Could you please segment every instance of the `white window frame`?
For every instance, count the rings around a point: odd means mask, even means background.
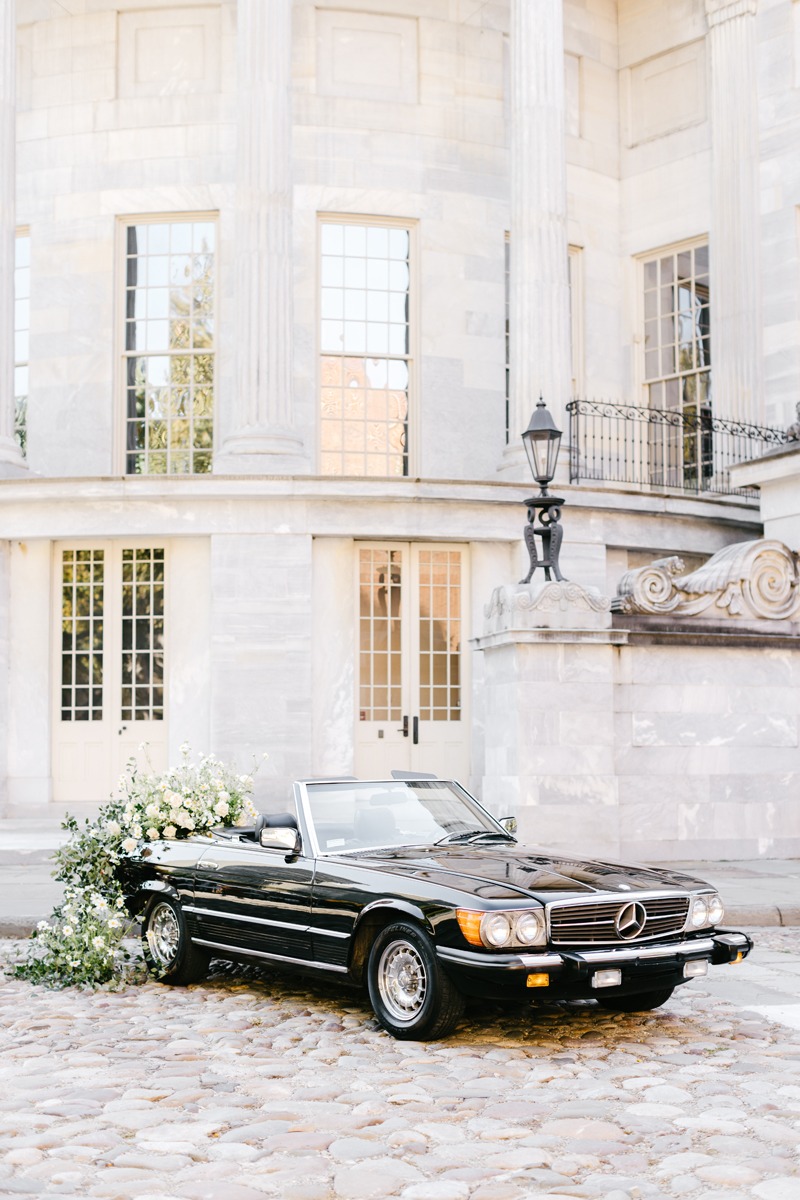
[[[315,458],[317,474],[321,474],[321,390],[322,386],[321,363],[323,356],[321,340],[321,313],[322,291],[321,270],[322,248],[322,229],[325,224],[363,225],[384,228],[402,229],[409,234],[409,289],[408,296],[409,328],[408,353],[406,359],[408,366],[408,401],[406,454],[408,467],[404,476],[363,476],[363,478],[390,479],[412,479],[418,474],[420,426],[418,397],[419,347],[419,314],[420,294],[419,277],[418,224],[417,219],[370,214],[318,211],[316,223],[315,294],[315,421]],[[328,478],[341,478],[345,476],[324,476]],[[389,355],[377,357],[398,357]]]
[[[221,295],[220,214],[217,210],[182,210],[173,212],[133,213],[118,215],[116,224],[114,314],[115,345],[113,391],[115,397],[113,427],[115,472],[127,478],[189,478],[196,479],[206,477],[206,473],[136,475],[127,471],[127,379],[125,366],[127,358],[125,340],[127,272],[127,228],[132,225],[152,225],[182,223],[213,223],[215,228],[214,273],[214,308],[213,383],[212,443],[211,450],[212,462],[218,451],[220,418],[219,399]]]
[[[584,264],[583,247],[571,243],[568,247],[568,278],[570,297],[570,352],[572,399],[585,397],[584,363],[585,359],[584,328],[585,296]]]
[[[693,372],[682,372],[676,369],[674,373],[665,375],[662,368],[657,378],[647,379],[645,360],[647,349],[645,327],[645,269],[648,264],[668,256],[676,256],[682,252],[705,247],[709,254],[709,279],[710,275],[710,238],[708,232],[641,252],[635,257],[636,279],[636,336],[634,340],[639,350],[635,357],[635,393],[642,408],[649,409],[650,387],[674,379],[680,381],[692,375],[697,376],[707,372],[709,376],[709,396],[713,414],[713,331],[711,333],[712,356],[707,368],[696,367]],[[680,482],[675,482],[675,486],[683,486],[684,470],[683,450],[676,453],[675,463],[679,466]],[[703,450],[702,431],[699,435],[698,478],[702,470]],[[713,330],[713,297],[709,296],[709,329]],[[670,468],[668,461],[666,467],[662,463],[662,470],[668,474]],[[664,479],[656,482],[655,486],[664,486]],[[652,482],[652,472],[647,476],[647,483]],[[681,414],[685,407],[681,404]],[[697,277],[693,273],[692,281]]]
[[[15,254],[14,277],[15,283],[14,306],[14,399],[13,434],[23,458],[27,458],[27,452],[19,438],[19,430],[25,428],[25,445],[27,441],[27,415],[30,392],[30,305],[32,274],[31,255],[32,245],[30,227],[20,225],[15,232]],[[28,243],[28,320],[26,328],[17,324],[17,308],[20,298],[16,293],[17,272],[22,269],[16,265],[16,248],[19,242],[25,238]],[[28,382],[24,423],[18,423],[17,410],[16,370],[23,367],[28,369]],[[28,336],[28,352],[25,359],[18,359],[16,352],[16,334],[24,331]]]
[[[644,274],[646,264],[652,261],[668,255],[707,246],[710,254],[710,239],[707,232],[679,241],[650,249],[635,256],[636,295],[635,315],[636,325],[634,341],[638,348],[638,352],[635,356],[635,392],[642,407],[648,407],[648,386],[658,380],[647,380],[645,368],[645,329]]]

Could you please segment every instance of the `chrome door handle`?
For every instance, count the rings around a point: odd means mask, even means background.
[[[219,864],[214,861],[203,859],[199,865],[202,868],[215,869],[219,869]]]

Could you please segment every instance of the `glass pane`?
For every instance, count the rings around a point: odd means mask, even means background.
[[[408,355],[409,231],[376,225],[325,224],[321,226],[321,374],[320,419],[321,468],[325,473],[397,476],[407,474]],[[401,367],[401,377],[391,385],[404,393],[393,407],[385,394],[388,365]],[[341,426],[342,415],[349,421],[362,423],[361,430]]]
[[[402,644],[401,615],[402,552],[382,549],[360,549],[359,554],[360,653],[359,658],[360,710],[365,720],[401,720],[399,683],[400,685]],[[387,686],[390,681],[395,685],[391,689]]]
[[[126,472],[140,474],[182,474],[209,470],[212,442],[208,432],[213,416],[214,360],[215,225],[211,222],[180,221],[128,227],[126,314],[127,387]],[[200,439],[195,439],[194,416],[202,416],[208,425]],[[203,446],[202,457],[187,453],[188,446]]]

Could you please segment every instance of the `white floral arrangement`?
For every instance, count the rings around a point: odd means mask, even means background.
[[[204,835],[219,825],[245,826],[253,823],[258,813],[250,798],[255,774],[239,774],[209,754],[192,763],[189,745],[181,746],[181,763],[161,775],[141,774],[132,758],[119,782],[119,794],[102,807],[96,819],[80,825],[71,815],[61,824],[70,836],[55,855],[54,878],[66,885],[64,899],[47,921],[41,921],[32,935],[26,959],[15,967],[16,975],[54,987],[116,985],[145,976],[143,959],[123,945],[135,920],[126,909],[117,871],[120,861],[148,842]]]

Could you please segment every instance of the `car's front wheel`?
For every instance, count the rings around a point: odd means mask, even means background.
[[[626,1013],[632,1013],[650,1011],[661,1006],[670,999],[674,991],[674,987],[665,987],[659,989],[626,996],[613,996],[598,998],[601,1006],[612,1011]]]
[[[206,975],[209,960],[207,955],[192,943],[187,931],[185,918],[179,904],[170,898],[157,896],[150,901],[142,922],[142,936],[143,954],[149,971],[162,982],[180,986],[194,982]]]
[[[422,930],[410,922],[400,921],[384,928],[375,939],[370,952],[367,971],[368,988],[371,1004],[381,1025],[397,1039],[429,1040],[444,1037],[452,1031],[464,1009],[463,997],[439,966],[431,941]]]

